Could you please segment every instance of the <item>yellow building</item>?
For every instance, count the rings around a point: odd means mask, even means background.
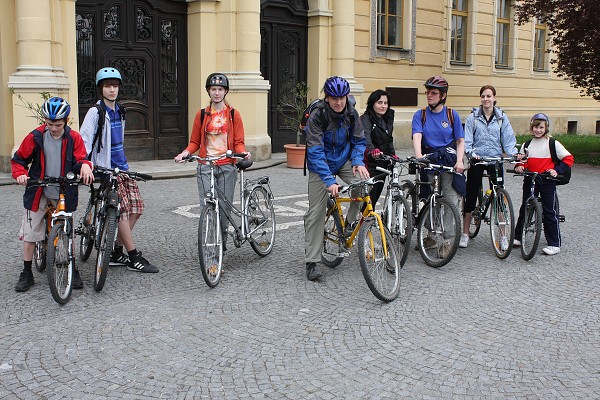
[[[0,169],[10,171],[9,160],[25,135],[37,125],[25,104],[40,104],[42,91],[64,97],[73,105],[71,126],[77,129],[87,109],[97,100],[94,77],[97,69],[110,64],[120,69],[124,77],[121,100],[127,108],[126,153],[131,160],[171,158],[186,146],[195,112],[209,101],[204,89],[205,76],[214,71],[225,72],[231,79],[230,103],[242,113],[246,132],[246,144],[257,160],[269,158],[272,151],[282,151],[283,143],[295,141],[295,132],[285,125],[276,105],[299,81],[308,83],[310,99],[317,97],[325,77],[336,74],[348,79],[361,112],[370,92],[379,88],[390,88],[396,113],[396,147],[409,146],[411,114],[426,104],[422,83],[430,76],[441,74],[451,83],[448,104],[460,112],[462,119],[479,103],[479,87],[490,83],[498,89],[498,104],[507,112],[515,129],[524,133],[533,112],[545,112],[551,117],[553,132],[599,133],[600,105],[552,73],[546,51],[549,47],[545,26],[533,22],[517,27],[509,0],[466,0],[418,2],[414,0],[92,0],[3,0],[0,18],[0,74],[3,82],[0,92]]]

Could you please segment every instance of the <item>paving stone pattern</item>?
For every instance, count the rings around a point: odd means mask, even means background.
[[[35,272],[35,286],[26,294],[13,291],[21,267],[22,245],[17,239],[22,203],[22,188],[15,185],[0,187],[0,290],[3,310],[0,314],[0,398],[5,399],[201,399],[402,399],[503,399],[600,398],[600,281],[598,259],[600,169],[576,165],[571,185],[560,188],[561,209],[568,221],[562,225],[563,251],[553,258],[539,254],[526,263],[516,249],[505,261],[494,257],[487,227],[449,264],[439,269],[429,268],[413,250],[402,272],[401,292],[395,301],[384,305],[371,294],[362,276],[355,251],[336,269],[319,266],[325,277],[317,284],[305,278],[302,216],[306,208],[306,177],[282,164],[247,174],[251,177],[268,174],[277,199],[279,230],[272,255],[259,258],[247,244],[238,249],[229,243],[222,280],[214,290],[205,286],[197,262],[197,219],[173,211],[200,201],[194,177],[140,183],[147,210],[135,230],[139,250],[161,269],[159,274],[140,274],[121,267],[110,268],[104,291],[97,293],[92,289],[94,256],[79,265],[86,288],[74,292],[70,303],[61,307],[52,300],[45,275]],[[520,204],[520,178],[508,177],[508,187],[516,207]],[[81,203],[87,201],[87,191],[81,188]]]

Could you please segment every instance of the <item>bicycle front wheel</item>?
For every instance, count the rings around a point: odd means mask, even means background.
[[[111,207],[106,210],[103,220],[99,222],[101,224],[99,245],[96,262],[94,278],[94,287],[95,291],[99,292],[103,289],[106,279],[109,267],[111,252],[112,254],[117,231],[117,222],[116,209]]]
[[[426,264],[433,267],[440,267],[451,261],[457,251],[461,232],[460,215],[456,206],[450,203],[445,198],[437,198],[433,207],[430,200],[419,213],[418,230],[417,234],[418,240],[418,247],[421,255]]]
[[[412,217],[408,200],[399,192],[392,194],[392,223],[389,229],[392,235],[396,252],[399,260],[400,268],[402,268],[405,263],[409,253],[413,227],[412,221]]]
[[[47,260],[48,272],[48,280],[52,296],[57,303],[61,304],[65,304],[69,301],[72,291],[73,263],[72,254],[69,248],[69,239],[67,235],[64,231],[64,222],[59,222],[53,226],[48,237]]]
[[[215,205],[208,203],[203,210],[200,219],[198,231],[198,244],[200,268],[204,279],[207,285],[212,288],[218,285],[222,271],[222,241],[220,229],[220,224]]]
[[[492,200],[490,230],[491,238],[495,254],[498,258],[503,259],[507,258],[511,252],[514,239],[514,214],[512,202],[510,196],[506,190],[502,188],[498,188]]]
[[[321,260],[323,264],[333,269],[342,263],[344,257],[341,255],[344,251],[344,238],[341,226],[341,218],[335,207],[330,207],[327,212],[325,222],[323,237],[323,248],[321,254]]]
[[[38,272],[42,272],[46,269],[47,245],[47,239],[36,242],[34,251],[33,260],[35,266]]]
[[[542,227],[542,205],[536,198],[532,197],[527,200],[524,214],[521,244],[521,255],[525,260],[529,260],[533,258],[538,247],[540,239]]]
[[[253,188],[248,197],[244,208],[248,223],[248,231],[250,235],[250,244],[253,250],[259,255],[264,257],[270,253],[273,248],[276,230],[275,213],[271,197],[265,188],[261,186]]]
[[[371,217],[363,222],[359,231],[358,238],[358,245],[359,259],[363,275],[368,286],[372,293],[379,299],[385,302],[389,302],[395,299],[398,295],[400,282],[399,275],[400,266],[391,234],[385,225],[381,231],[377,218]],[[386,245],[384,250],[384,236]]]
[[[79,248],[80,252],[80,257],[82,261],[88,261],[94,246],[95,227],[97,215],[95,199],[94,193],[92,188],[91,192],[90,201],[89,201],[81,223],[80,244]]]

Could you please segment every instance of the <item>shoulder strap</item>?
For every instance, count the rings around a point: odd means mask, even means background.
[[[454,118],[453,111],[451,107],[446,107],[447,109],[447,116],[453,130],[454,124]]]
[[[554,138],[550,137],[549,140],[549,145],[551,157],[554,163],[556,164],[560,163],[561,160],[558,158],[556,148],[556,142]]]
[[[99,118],[98,120],[97,127],[92,143],[90,154],[88,154],[88,159],[91,159],[91,154],[94,148],[97,142],[97,153],[100,153],[102,146],[102,142],[100,139],[103,129],[105,122],[105,111],[104,107],[100,104],[95,104],[96,110],[97,108]]]
[[[202,126],[204,118],[206,114],[206,112],[205,108],[202,108],[201,110],[200,123]],[[233,108],[231,108],[231,117],[232,125],[234,122],[234,113],[235,109]]]
[[[426,119],[426,108],[422,108],[421,111],[421,118],[422,126],[424,126]]]

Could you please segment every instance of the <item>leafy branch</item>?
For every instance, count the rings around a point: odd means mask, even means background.
[[[43,92],[39,93],[42,100],[42,104],[32,102],[26,99],[20,94],[16,94],[13,88],[10,88],[11,94],[15,94],[22,104],[16,104],[19,106],[25,108],[30,111],[30,115],[27,116],[34,119],[41,125],[45,122],[44,117],[41,110],[43,103],[47,100],[53,96],[48,92]]]
[[[299,126],[303,113],[307,106],[307,96],[309,88],[305,82],[298,82],[291,90],[285,91],[285,94],[281,97],[276,109],[281,114],[283,121],[283,128],[292,130],[296,130],[296,146],[299,146],[302,138],[302,133],[299,128]]]

